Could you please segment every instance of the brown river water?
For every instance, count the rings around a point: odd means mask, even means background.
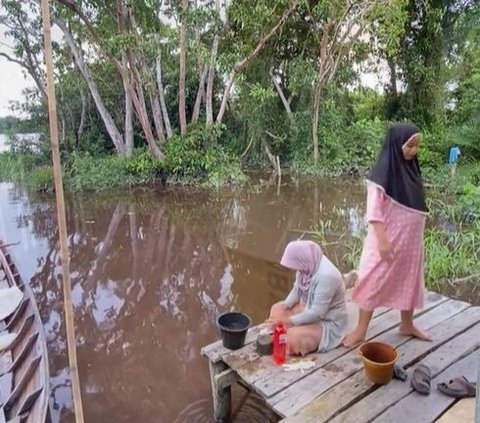
[[[141,188],[105,193],[68,196],[66,200],[69,242],[71,257],[70,264],[79,371],[86,422],[179,422],[209,422],[212,416],[210,385],[207,360],[200,355],[200,348],[220,338],[214,320],[223,311],[240,310],[250,315],[254,325],[264,320],[272,303],[283,298],[290,288],[291,278],[271,278],[272,270],[281,271],[277,264],[288,241],[304,236],[308,237],[312,228],[324,227],[332,240],[325,248],[326,254],[346,273],[345,250],[335,237],[361,236],[363,221],[365,194],[361,184],[335,182],[324,180],[299,182],[288,178],[280,187],[257,177],[249,186],[212,192],[200,189],[178,187],[165,189]],[[50,356],[53,422],[73,422],[68,372],[56,211],[53,196],[38,197],[5,182],[0,187],[0,234],[8,242],[21,242],[11,249],[23,277],[34,289],[46,331]],[[252,401],[237,421],[268,421],[260,405]]]

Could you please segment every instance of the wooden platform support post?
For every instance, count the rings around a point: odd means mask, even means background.
[[[477,385],[476,398],[475,417],[475,421],[476,423],[480,423],[480,360],[479,358],[477,377]]]
[[[51,30],[49,0],[41,0],[41,4],[43,27],[45,61],[46,69],[49,124],[56,200],[62,270],[63,279],[62,282],[68,352],[70,372],[72,383],[72,389],[75,419],[76,423],[84,423],[83,409],[77,362],[76,345],[73,310],[71,295],[71,285],[69,261],[68,238],[61,163],[58,136],[57,114],[51,35]]]
[[[222,362],[214,363],[210,361],[209,366],[213,400],[214,418],[214,423],[226,423],[230,422],[231,416],[231,385],[237,381],[237,375]]]

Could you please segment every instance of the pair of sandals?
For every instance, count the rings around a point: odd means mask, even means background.
[[[446,383],[444,382],[437,384],[437,389],[445,395],[455,398],[461,398],[476,397],[476,384],[467,380],[465,376],[461,376],[453,379]],[[431,369],[425,365],[421,364],[415,368],[411,381],[411,385],[414,390],[423,395],[427,395],[430,393]]]

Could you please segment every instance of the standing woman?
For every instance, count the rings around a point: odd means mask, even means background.
[[[424,294],[424,231],[427,213],[424,189],[418,161],[417,154],[421,138],[418,128],[412,124],[395,124],[388,130],[382,151],[367,180],[367,209],[368,231],[359,265],[358,281],[353,290],[352,300],[360,306],[357,328],[343,340],[344,346],[353,346],[365,340],[368,328],[374,309],[383,306],[400,310],[401,321],[399,330],[402,335],[413,336],[425,340],[430,340],[428,334],[413,324],[414,308],[423,308]]]

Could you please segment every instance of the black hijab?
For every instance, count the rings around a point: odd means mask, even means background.
[[[397,202],[407,207],[424,212],[428,210],[426,206],[424,188],[417,156],[410,160],[405,160],[403,154],[402,147],[411,137],[419,132],[418,128],[412,124],[394,124],[388,131],[385,140],[383,148],[377,161],[370,173],[368,180],[377,184],[384,188],[387,195]]]

